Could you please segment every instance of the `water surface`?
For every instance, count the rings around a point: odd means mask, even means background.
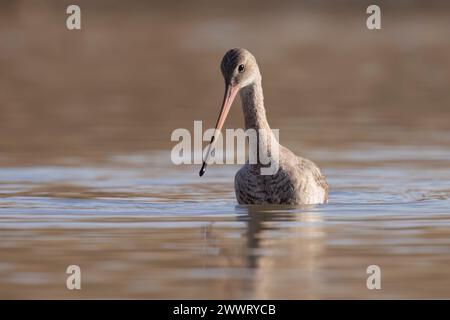
[[[155,151],[145,154],[112,157],[103,165],[2,167],[0,173],[0,297],[8,298],[289,298],[450,298],[450,150],[440,148],[428,148],[414,159],[410,155],[417,154],[418,148],[391,148],[378,146],[360,150],[318,151],[310,154],[323,166],[331,187],[330,202],[325,205],[300,207],[256,207],[238,206],[234,197],[233,179],[237,166],[211,166],[204,178],[197,177],[198,166],[173,166],[168,153]],[[78,292],[65,289],[66,267],[72,264],[80,265],[82,272],[82,290]],[[366,289],[366,267],[377,264],[382,269],[382,291],[373,291]]]

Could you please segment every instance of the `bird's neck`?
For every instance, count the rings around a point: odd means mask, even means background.
[[[256,81],[251,84],[245,87],[240,90],[240,95],[242,103],[242,107],[244,115],[245,123],[245,129],[256,129],[254,130],[265,129],[270,130],[270,127],[267,121],[262,88],[261,81]]]
[[[262,155],[261,150],[267,156],[271,158],[278,157],[279,145],[278,141],[271,129],[267,121],[262,88],[260,81],[256,81],[250,85],[245,87],[240,90],[240,93],[245,122],[245,128],[247,132],[250,129],[256,130],[258,145],[250,145],[250,152],[257,156],[258,160],[258,164],[251,166],[257,169],[261,167],[261,157]],[[267,161],[262,163],[267,164]]]

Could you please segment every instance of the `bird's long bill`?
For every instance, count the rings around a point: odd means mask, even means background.
[[[207,163],[209,159],[211,152],[214,148],[216,137],[219,135],[227,116],[231,106],[235,98],[237,93],[239,90],[238,86],[234,86],[226,83],[224,97],[222,105],[219,116],[216,123],[214,134],[212,137],[205,157],[199,174],[202,177],[206,170]]]

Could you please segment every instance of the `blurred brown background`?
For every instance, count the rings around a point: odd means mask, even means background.
[[[450,298],[450,214],[450,1],[255,1],[179,1],[175,2],[100,0],[1,0],[0,13],[0,298],[208,298],[228,299],[333,298]],[[280,130],[280,141],[297,154],[315,160],[330,183],[330,205],[311,208],[247,208],[236,206],[233,184],[234,167],[216,165],[201,179],[197,176],[200,166],[174,167],[166,153],[176,144],[169,139],[174,128],[193,128],[193,120],[204,120],[204,128],[214,125],[223,95],[223,81],[218,65],[225,51],[237,45],[252,50],[261,67],[269,123]],[[66,6],[76,3],[82,7],[82,31],[66,30]],[[82,292],[66,290],[66,267],[74,263],[82,268]],[[382,30],[373,31],[366,29],[366,6],[376,3],[382,7]],[[367,265],[382,266],[382,291],[366,290]],[[231,128],[244,126],[239,103],[235,104],[225,125]]]
[[[269,119],[273,128],[281,128],[281,142],[297,141],[306,150],[318,145],[325,148],[367,143],[422,144],[442,143],[450,126],[450,1],[376,1],[382,10],[382,30],[372,32],[366,28],[366,7],[374,1],[290,1],[286,2],[240,1],[185,1],[181,2],[133,1],[33,1],[3,0],[0,5],[0,164],[55,163],[67,158],[100,159],[112,154],[171,148],[170,134],[176,127],[192,128],[194,120],[205,120],[204,126],[212,126],[218,112],[224,84],[219,69],[219,63],[226,49],[237,46],[245,47],[254,53],[261,67]],[[82,31],[66,30],[66,6],[76,3],[82,7]],[[227,122],[228,127],[242,127],[242,112],[236,103]]]

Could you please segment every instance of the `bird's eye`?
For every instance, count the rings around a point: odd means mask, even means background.
[[[242,64],[240,64],[238,68],[238,70],[241,74],[245,69],[245,66]]]

